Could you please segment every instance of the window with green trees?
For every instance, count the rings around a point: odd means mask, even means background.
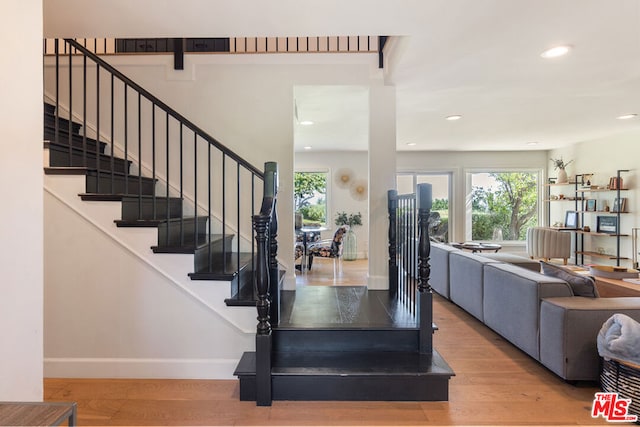
[[[426,183],[430,183],[432,187],[433,200],[432,201],[432,208],[429,219],[429,236],[433,239],[442,242],[448,242],[450,233],[449,224],[449,201],[451,173],[428,173],[398,173],[396,182],[397,184],[397,190],[399,194],[406,194],[415,192],[417,184]]]
[[[296,211],[302,213],[303,225],[326,225],[327,217],[327,172],[294,172],[294,206]]]
[[[526,229],[538,225],[539,173],[518,171],[510,172],[471,173],[471,239],[483,241],[521,241],[526,239]]]

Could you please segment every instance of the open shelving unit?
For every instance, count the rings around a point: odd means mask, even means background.
[[[546,183],[545,202],[547,206],[547,224],[551,226],[551,202],[573,202],[573,210],[578,214],[578,221],[575,227],[551,227],[553,228],[573,233],[575,264],[584,264],[585,257],[611,260],[616,262],[616,266],[620,266],[620,261],[630,259],[621,255],[620,243],[622,238],[630,235],[621,232],[621,217],[628,213],[622,205],[622,195],[629,189],[621,186],[623,173],[630,172],[627,170],[617,170],[615,178],[615,188],[597,188],[589,186],[584,186],[584,178],[594,174],[578,174],[573,182],[560,184],[554,183]],[[590,237],[599,238],[615,238],[615,253],[611,254],[593,249],[593,242],[585,243]],[[599,194],[614,195],[614,201],[618,200],[618,209],[597,209],[598,205],[602,206],[603,199],[596,198]],[[573,187],[571,196],[551,197],[551,187],[563,187],[569,189]],[[597,215],[596,224],[607,224],[599,230],[599,225],[593,228],[589,225],[589,231],[585,230],[585,224],[594,224],[593,219],[586,219],[593,214]],[[589,200],[594,200],[594,205],[592,209],[587,207]],[[607,221],[606,218],[613,218]]]

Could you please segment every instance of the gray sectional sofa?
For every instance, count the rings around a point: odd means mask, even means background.
[[[430,283],[434,291],[458,305],[562,378],[569,381],[588,380],[598,380],[600,370],[596,342],[598,332],[605,320],[615,313],[624,313],[640,322],[640,298],[594,298],[575,296],[571,285],[565,280],[544,275],[539,272],[539,264],[524,257],[510,256],[493,257],[468,253],[445,244],[433,242],[430,255],[431,273]]]

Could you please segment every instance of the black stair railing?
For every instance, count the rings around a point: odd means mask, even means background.
[[[45,101],[55,105],[54,122],[45,128],[45,139],[65,152],[66,166],[85,171],[87,178],[87,192],[125,201],[134,208],[126,219],[131,225],[172,224],[172,232],[159,233],[159,245],[178,247],[206,248],[198,269],[202,272],[217,270],[220,262],[235,268],[241,264],[241,253],[255,253],[251,220],[261,196],[256,190],[256,181],[263,181],[263,173],[155,96],[74,40],[55,40],[55,57],[45,56]]]
[[[259,406],[270,406],[272,401],[271,390],[271,361],[272,339],[272,325],[277,325],[279,318],[279,310],[278,267],[276,259],[277,251],[277,217],[276,213],[277,191],[277,164],[273,162],[265,163],[264,192],[260,213],[253,216],[253,222],[257,251],[254,281],[257,297],[257,318],[258,322],[256,337],[256,401]]]
[[[396,190],[388,190],[389,233],[389,291],[415,315],[420,329],[420,352],[424,354],[432,354],[433,349],[432,338],[433,330],[432,289],[429,283],[430,273],[429,257],[430,258],[429,218],[432,205],[432,191],[431,184],[418,184],[416,194],[398,195]]]

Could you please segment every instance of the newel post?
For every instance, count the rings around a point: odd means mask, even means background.
[[[432,354],[433,348],[433,296],[432,289],[429,283],[430,275],[430,267],[429,262],[431,246],[428,229],[430,212],[432,205],[432,185],[426,183],[417,185],[418,227],[418,289],[417,293],[420,334],[420,353],[425,354]]]
[[[272,197],[274,202],[272,208],[268,239],[269,244],[268,251],[268,266],[270,283],[269,292],[271,304],[270,309],[270,322],[272,326],[278,325],[280,316],[279,281],[279,271],[277,258],[278,248],[277,236],[278,232],[277,200],[278,184],[278,164],[275,162],[265,162],[265,169],[264,195],[267,197]]]
[[[389,247],[388,245],[389,258],[388,262],[389,266],[389,292],[391,296],[397,295],[398,287],[398,276],[397,253],[397,208],[398,204],[397,197],[397,190],[388,190],[388,208],[389,222],[388,237]]]

